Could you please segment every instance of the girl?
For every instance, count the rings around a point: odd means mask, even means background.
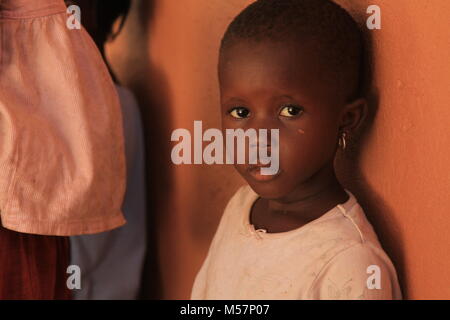
[[[205,261],[196,278],[191,295],[191,299],[400,299],[401,295],[394,267],[382,248],[373,229],[353,194],[341,186],[336,177],[333,164],[337,148],[345,150],[350,135],[357,131],[367,111],[366,103],[360,96],[362,41],[357,25],[345,10],[328,0],[258,0],[247,8],[231,23],[222,40],[219,63],[219,76],[223,129],[279,129],[279,171],[270,176],[262,175],[260,169],[268,165],[235,165],[238,171],[249,184],[238,190],[227,205]]]

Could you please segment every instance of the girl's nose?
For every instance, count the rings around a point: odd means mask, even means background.
[[[248,123],[248,126],[255,129],[256,130],[265,129],[270,132],[271,129],[279,129],[279,119],[274,117],[271,115],[267,113],[256,114]]]

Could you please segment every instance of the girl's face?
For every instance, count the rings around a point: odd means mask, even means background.
[[[228,48],[220,59],[219,72],[223,129],[268,129],[279,129],[279,173],[268,178],[259,176],[250,164],[234,165],[255,192],[264,198],[276,200],[293,201],[298,193],[308,189],[308,184],[324,184],[334,175],[333,164],[340,130],[342,107],[345,103],[343,92],[330,79],[329,73],[314,52],[312,45],[295,46],[284,43],[261,42],[257,43],[241,41]]]

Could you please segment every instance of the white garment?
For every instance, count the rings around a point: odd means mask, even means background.
[[[251,208],[259,196],[248,186],[241,187],[227,205],[205,261],[196,277],[190,299],[228,299],[232,300],[249,299],[382,299],[402,299],[395,269],[389,258],[383,250],[372,227],[352,193],[346,191],[350,197],[348,201],[335,207],[317,219],[297,229],[279,233],[265,233],[263,229],[255,231],[249,220]],[[368,289],[377,284],[371,266],[379,267],[380,289]]]
[[[125,199],[122,208],[127,223],[118,229],[98,234],[71,237],[71,264],[81,267],[81,290],[73,290],[73,297],[80,300],[117,299],[136,299],[139,293],[146,248],[146,222],[144,144],[143,133],[140,113],[135,99],[132,93],[125,88],[116,86],[122,106],[127,168],[127,179]]]

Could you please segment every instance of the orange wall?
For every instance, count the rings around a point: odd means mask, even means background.
[[[339,0],[361,21],[365,21],[367,5],[378,4],[382,11],[382,29],[368,32],[373,45],[373,93],[369,102],[376,114],[366,133],[348,156],[337,161],[338,173],[347,188],[353,191],[365,208],[385,248],[397,266],[405,296],[410,299],[450,298],[449,213],[450,173],[449,169],[450,69],[449,57],[450,49],[450,1],[442,0],[417,1],[403,0]],[[194,120],[203,120],[204,128],[219,127],[218,88],[216,78],[217,53],[221,36],[227,24],[250,0],[136,0],[123,33],[108,47],[108,54],[119,79],[134,90],[139,99],[144,117],[148,147],[149,215],[149,254],[145,284],[145,298],[188,299],[194,277],[204,258],[222,212],[228,199],[243,181],[229,166],[173,166],[170,161],[170,133],[177,128],[192,128]]]

